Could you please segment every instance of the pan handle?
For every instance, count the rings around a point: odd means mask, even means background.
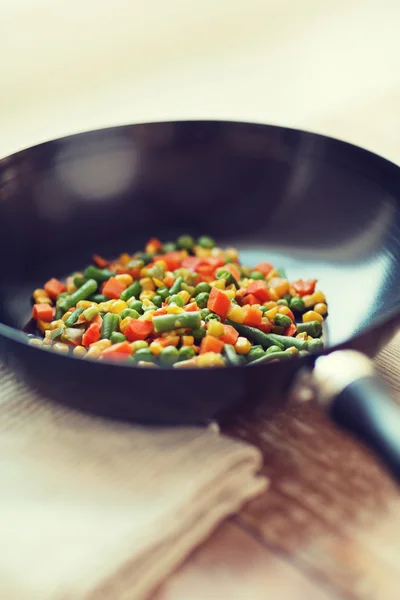
[[[396,403],[383,383],[375,373],[372,362],[364,355],[352,350],[343,350],[318,358],[316,362],[312,377],[313,386],[316,390],[319,403],[330,415],[335,422],[358,436],[376,453],[391,472],[395,479],[400,485],[400,406]]]

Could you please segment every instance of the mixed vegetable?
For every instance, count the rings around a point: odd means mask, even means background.
[[[316,280],[298,280],[290,283],[282,269],[277,269],[264,261],[251,268],[240,264],[238,251],[234,248],[220,249],[210,237],[202,236],[196,242],[190,235],[182,235],[177,241],[163,244],[157,239],[150,239],[143,252],[122,255],[116,260],[109,261],[97,255],[93,255],[93,263],[82,272],[72,274],[64,283],[54,278],[33,293],[34,302],[32,317],[43,337],[31,337],[30,344],[87,359],[122,360],[130,364],[146,366],[201,367],[217,367],[229,365],[251,365],[291,359],[295,356],[318,352],[322,347],[322,323],[328,313],[325,295],[316,289]]]

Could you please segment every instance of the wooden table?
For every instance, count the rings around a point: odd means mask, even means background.
[[[225,432],[253,443],[262,450],[265,465],[263,470],[270,481],[269,490],[245,507],[238,515],[223,523],[207,542],[194,552],[175,574],[170,577],[154,596],[153,600],[336,600],[342,599],[371,600],[398,600],[400,596],[400,495],[390,478],[369,452],[329,423],[318,411],[307,404],[291,404],[268,420],[261,413],[250,418],[238,418],[226,428]],[[400,399],[400,384],[396,377],[397,358],[400,354],[400,335],[375,360],[378,369]]]

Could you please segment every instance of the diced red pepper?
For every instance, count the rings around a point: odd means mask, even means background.
[[[217,288],[213,287],[211,291],[208,301],[207,306],[209,309],[217,314],[222,318],[226,318],[228,312],[231,306],[231,302],[227,295]]]
[[[317,280],[298,280],[292,283],[293,287],[297,293],[301,296],[308,295],[314,293]]]
[[[251,282],[247,288],[247,294],[253,294],[259,301],[261,303],[268,301],[270,297],[267,284],[265,281],[260,280],[256,280]]]
[[[252,294],[248,294],[243,297],[243,301],[242,304],[245,305],[247,305],[246,304],[251,306],[256,304],[260,304],[260,300],[254,295]]]
[[[125,328],[124,333],[127,338],[130,342],[141,340],[145,340],[150,334],[153,330],[153,325],[151,321],[145,321],[137,319],[132,319]]]
[[[284,331],[284,335],[287,336],[294,336],[297,330],[297,328],[295,324],[293,323],[290,324],[292,325],[287,326]]]

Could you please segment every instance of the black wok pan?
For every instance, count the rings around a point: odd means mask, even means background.
[[[52,276],[62,277],[86,265],[94,251],[109,256],[140,248],[151,235],[168,241],[183,233],[213,235],[221,245],[235,245],[241,250],[244,264],[254,264],[264,259],[286,268],[289,278],[316,277],[329,300],[328,349],[354,348],[371,357],[394,334],[400,319],[400,169],[382,158],[346,143],[305,132],[257,124],[200,121],[132,125],[89,132],[52,141],[17,153],[0,161],[0,249],[3,260],[0,272],[0,347],[2,359],[30,384],[58,402],[109,417],[162,424],[202,423],[237,405],[264,402],[273,407],[290,385],[296,371],[310,363],[307,358],[256,367],[190,370],[147,369],[87,361],[48,352],[29,346],[21,330],[30,318],[32,290]],[[377,396],[365,376],[352,387],[346,384],[346,410],[335,417],[362,431],[382,452],[382,426],[376,436],[372,431],[381,412],[370,417],[367,402],[376,403]],[[351,362],[345,362],[344,371],[352,371]],[[368,420],[361,428],[360,418]],[[343,390],[335,388],[335,397]]]

